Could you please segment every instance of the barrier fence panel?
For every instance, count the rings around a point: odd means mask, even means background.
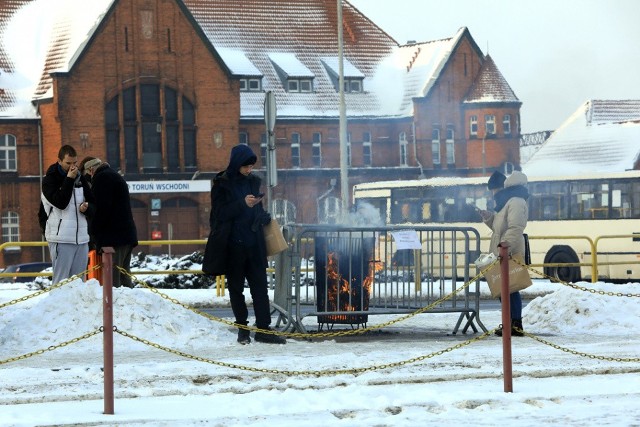
[[[350,227],[302,225],[294,228],[291,249],[286,252],[292,266],[291,286],[281,287],[279,292],[288,292],[284,298],[290,301],[291,317],[300,331],[307,331],[302,319],[316,316],[318,330],[333,329],[337,324],[354,328],[366,326],[370,315],[383,314],[404,314],[427,308],[425,313],[461,313],[453,329],[454,334],[462,327],[463,334],[470,327],[477,333],[476,325],[486,331],[479,317],[480,287],[478,280],[464,287],[477,273],[472,263],[480,253],[480,237],[475,229],[464,227]],[[407,233],[419,249],[398,248],[397,240],[400,232]],[[464,288],[457,293],[451,295],[457,288]],[[282,294],[275,296],[282,302]]]

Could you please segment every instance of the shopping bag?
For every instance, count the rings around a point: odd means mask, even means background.
[[[266,248],[267,256],[275,255],[287,249],[288,245],[284,237],[280,226],[276,220],[272,218],[271,222],[263,227],[264,231],[264,235],[266,244]]]
[[[513,293],[524,289],[532,285],[532,281],[527,268],[524,264],[524,260],[522,256],[518,255],[508,261],[509,271],[509,293]],[[489,286],[491,292],[491,296],[495,298],[500,297],[501,293],[502,280],[501,273],[501,267],[500,263],[497,263],[483,274]],[[519,263],[515,261],[516,259]]]

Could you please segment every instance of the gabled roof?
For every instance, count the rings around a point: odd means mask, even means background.
[[[573,173],[618,172],[633,169],[640,157],[640,100],[589,100],[582,105],[553,133],[523,167],[524,172],[530,175],[544,175]]]
[[[492,58],[487,54],[476,79],[469,91],[463,102],[467,104],[476,103],[520,103],[520,102],[504,77],[495,64]]]
[[[330,76],[338,56],[336,19],[337,15],[335,0],[245,0],[175,0],[186,14],[213,54],[232,77],[261,77],[263,91],[273,91],[276,97],[279,118],[339,117],[339,96]],[[0,32],[3,44],[0,50],[0,87],[6,94],[0,93],[0,116],[21,118],[38,116],[31,101],[51,97],[51,72],[67,72],[89,47],[102,21],[121,0],[14,0],[0,3]],[[452,38],[402,46],[345,0],[343,6],[344,51],[345,67],[351,75],[363,79],[363,93],[345,93],[348,115],[352,117],[410,117],[413,113],[412,98],[427,96],[460,40],[469,31],[462,27]],[[280,58],[280,62],[291,68],[294,62],[282,58],[295,58],[295,69],[304,71],[301,76],[313,78],[313,93],[286,92],[282,79],[283,74],[274,63],[273,58]],[[264,92],[241,92],[241,118],[261,118],[263,114]]]

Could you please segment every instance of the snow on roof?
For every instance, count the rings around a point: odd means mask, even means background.
[[[633,169],[639,159],[640,151],[640,100],[607,101],[589,100],[582,105],[555,131],[523,167],[523,171],[530,176],[574,173],[619,172]]]
[[[463,103],[483,103],[500,102],[498,103],[511,102],[520,103],[520,102],[504,77],[500,72],[490,56],[486,55],[485,59],[482,65],[478,76]]]
[[[216,50],[222,59],[234,75],[243,76],[263,76],[263,75],[246,56],[242,50],[222,47],[216,47]]]
[[[346,78],[364,78],[365,76],[362,72],[355,67],[347,58],[343,58],[343,76]],[[339,76],[339,57],[321,57],[320,60],[331,73],[335,76]]]

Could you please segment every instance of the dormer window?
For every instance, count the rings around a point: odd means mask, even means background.
[[[260,78],[241,78],[240,81],[240,90],[244,92],[251,92],[262,91],[261,80]]]
[[[315,75],[292,53],[272,53],[268,55],[273,66],[285,89],[289,92],[299,92],[308,93],[313,92],[313,82]]]
[[[287,92],[312,92],[313,87],[312,84],[312,80],[308,79],[298,79],[290,78],[287,82]]]
[[[349,93],[360,93],[364,91],[364,79],[365,75],[361,72],[351,63],[345,58],[343,58],[343,70],[344,92]],[[321,61],[327,71],[327,72],[337,92],[339,89],[339,62],[337,57],[322,57]]]

